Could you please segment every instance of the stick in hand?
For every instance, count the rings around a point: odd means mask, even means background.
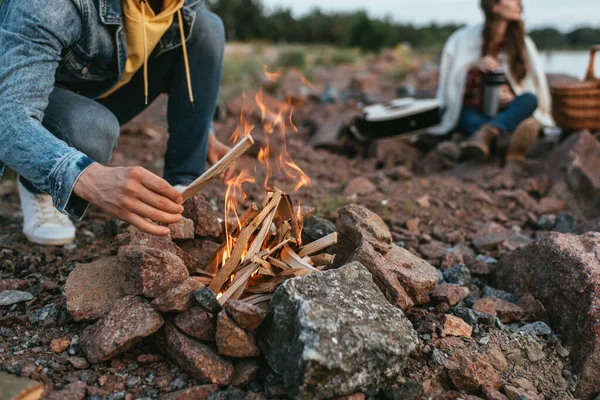
[[[211,182],[231,167],[237,160],[243,154],[254,144],[254,141],[250,135],[248,135],[239,142],[222,158],[203,174],[188,186],[188,187],[182,194],[182,199],[184,201],[198,193]]]

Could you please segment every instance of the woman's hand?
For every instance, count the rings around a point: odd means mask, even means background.
[[[489,55],[487,55],[477,62],[475,65],[476,68],[485,73],[494,71],[500,68],[501,66],[500,62],[494,57]]]
[[[210,165],[214,165],[216,163],[228,153],[231,149],[231,148],[218,140],[214,134],[209,135],[207,160]],[[233,176],[235,168],[235,164],[227,170],[223,175],[224,182],[226,182]]]
[[[508,85],[503,85],[500,89],[499,96],[500,104],[501,108],[505,108],[509,106],[515,98],[516,97]]]

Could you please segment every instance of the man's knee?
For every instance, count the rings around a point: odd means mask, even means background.
[[[65,140],[71,146],[87,155],[89,158],[102,164],[108,164],[115,148],[118,140],[120,129],[120,125],[115,115],[101,105],[95,103],[91,103],[84,107],[79,107],[75,112],[64,115],[60,122],[53,121],[49,121],[48,128],[50,131],[57,128],[61,132],[53,132],[56,136]]]
[[[196,13],[196,17],[193,28],[192,34],[195,44],[201,47],[204,51],[208,50],[214,54],[215,58],[221,58],[225,44],[225,32],[224,25],[220,17],[210,11],[204,6],[200,6],[195,9]]]

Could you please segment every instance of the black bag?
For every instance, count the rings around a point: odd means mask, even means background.
[[[375,104],[364,108],[362,116],[357,118],[352,133],[360,140],[366,141],[401,135],[415,135],[424,133],[429,129],[441,123],[441,107],[439,101],[434,99],[424,99],[402,98],[383,103]]]

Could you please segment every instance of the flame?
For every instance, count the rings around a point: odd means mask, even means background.
[[[264,64],[263,69],[264,73],[268,81],[275,83],[276,82],[280,79],[281,75],[281,71],[273,72],[269,72],[268,70],[268,66]]]
[[[257,107],[260,111],[260,122],[264,135],[257,157],[258,162],[266,173],[262,185],[266,191],[270,188],[272,178],[276,175],[284,179],[284,191],[289,183],[293,187],[293,192],[310,184],[311,180],[293,160],[287,150],[287,135],[299,132],[293,121],[294,108],[290,99],[286,102],[272,101],[260,89],[254,97],[254,104],[250,105],[245,93],[242,94],[242,110],[240,114],[238,125],[231,136],[231,141],[235,143],[252,132],[255,126],[246,119],[245,112],[251,107]],[[246,183],[256,183],[254,174],[245,168],[236,176],[228,180],[225,201],[225,221],[233,221],[237,224],[238,232],[243,228],[238,211],[239,205],[248,197],[241,186]],[[226,222],[226,243],[221,256],[221,265],[225,264],[232,253],[237,239],[231,233],[235,226]],[[269,72],[268,67],[264,65],[264,71],[266,78],[273,82],[281,78],[281,71]],[[243,252],[242,259],[246,256],[248,246]],[[280,144],[279,148],[274,147],[275,142]],[[298,207],[298,217],[302,213]],[[303,78],[307,85],[311,84]],[[254,276],[259,272],[255,271]]]

